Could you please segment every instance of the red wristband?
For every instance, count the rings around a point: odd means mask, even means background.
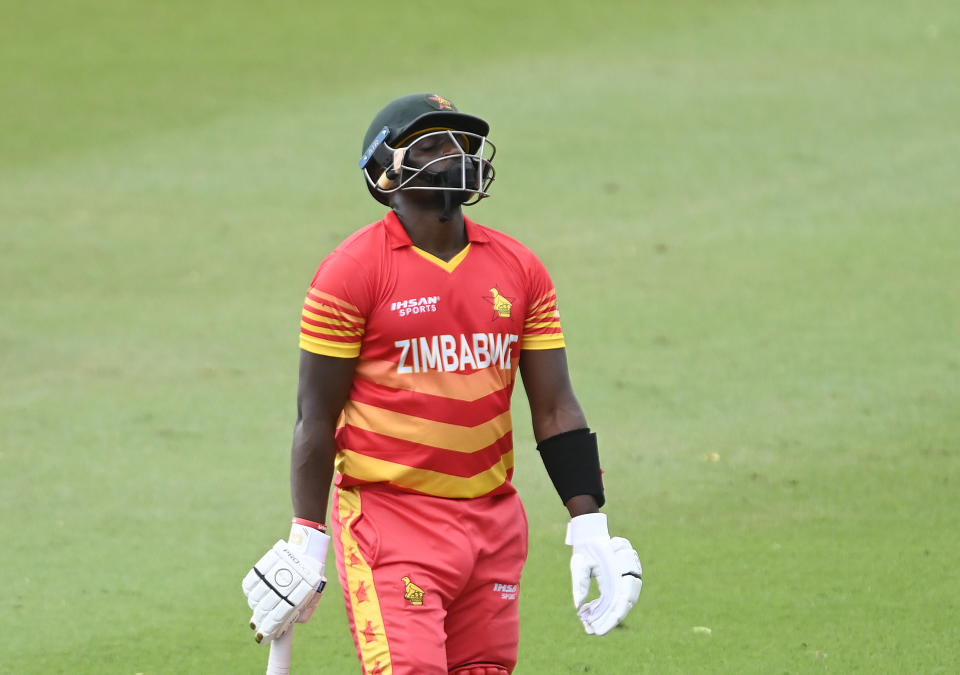
[[[293,524],[296,524],[316,529],[323,533],[326,533],[328,527],[324,524],[298,517],[294,517],[292,520]]]

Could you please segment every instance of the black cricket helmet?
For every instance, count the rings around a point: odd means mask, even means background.
[[[393,100],[376,115],[365,134],[359,164],[370,193],[381,203],[389,206],[390,195],[399,190],[424,190],[445,191],[460,195],[459,202],[469,206],[488,196],[487,191],[494,178],[492,160],[497,149],[488,139],[489,125],[483,119],[459,112],[450,100],[433,93],[417,93]],[[415,166],[407,158],[407,152],[411,146],[439,135],[449,136],[459,150],[431,160],[422,166]]]

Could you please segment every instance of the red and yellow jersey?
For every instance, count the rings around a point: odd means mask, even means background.
[[[555,290],[544,266],[531,251],[510,237],[465,219],[468,245],[448,263],[414,246],[396,215],[391,211],[385,218],[354,233],[321,263],[306,297],[301,322],[300,348],[315,354],[358,359],[354,381],[337,430],[336,485],[344,487],[369,483],[385,483],[400,490],[453,498],[467,498],[515,491],[510,481],[514,465],[510,400],[521,350],[564,348]]]

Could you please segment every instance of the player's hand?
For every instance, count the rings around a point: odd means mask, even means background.
[[[642,568],[637,553],[627,539],[619,537],[611,538],[608,532],[606,515],[601,513],[591,513],[572,518],[568,526],[566,543],[574,548],[570,563],[575,607],[587,633],[601,635],[610,631],[624,619],[637,601],[642,587]],[[586,603],[592,578],[596,577],[601,597]]]
[[[293,622],[305,622],[311,617],[326,583],[324,576],[324,561],[329,541],[328,536],[315,530],[310,536],[312,546],[296,546],[283,540],[278,541],[253,567],[242,582],[243,591],[253,612],[250,623],[258,643],[267,643],[283,634]],[[297,541],[296,532],[291,531],[291,542]]]

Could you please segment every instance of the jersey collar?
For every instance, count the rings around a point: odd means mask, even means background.
[[[390,211],[383,220],[392,250],[408,246],[412,246],[413,244],[399,219],[394,211]],[[481,226],[464,216],[466,232],[469,242],[474,243],[485,243],[489,241],[489,237]]]

